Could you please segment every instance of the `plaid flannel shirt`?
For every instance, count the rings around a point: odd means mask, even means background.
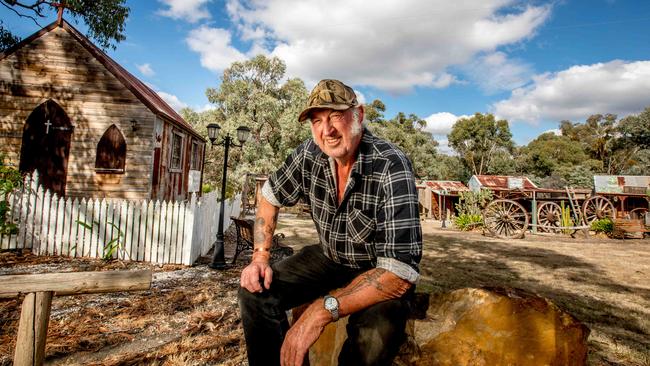
[[[418,266],[422,252],[422,237],[419,217],[418,198],[411,164],[407,157],[395,146],[372,135],[368,130],[364,129],[357,158],[350,175],[341,204],[337,202],[337,191],[333,159],[324,154],[311,138],[299,146],[276,172],[272,174],[262,189],[263,196],[272,204],[278,207],[295,205],[301,198],[309,205],[324,254],[333,261],[354,268],[383,268],[414,284],[418,277]]]

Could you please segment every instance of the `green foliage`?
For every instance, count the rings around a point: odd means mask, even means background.
[[[14,35],[3,26],[3,23],[0,19],[0,52],[1,52],[15,44],[19,42],[21,38],[19,38]]]
[[[117,231],[117,236],[113,235],[103,246],[102,256],[102,260],[109,261],[115,258],[113,256],[121,250],[131,259],[130,254],[126,250],[125,243],[122,241],[125,235],[119,228],[119,227],[112,222],[106,223],[113,228],[113,232]],[[76,223],[81,226],[92,232],[94,228],[93,224],[97,226],[98,231],[101,225],[99,221],[93,221],[93,223],[89,224],[80,220],[76,220]]]
[[[604,233],[608,235],[612,233],[614,229],[614,225],[613,221],[609,218],[602,218],[604,219],[599,219],[592,222],[591,225],[591,230],[596,232],[599,233]]]
[[[231,137],[236,136],[235,129],[240,126],[248,126],[251,130],[251,138],[242,148],[230,147],[226,196],[231,197],[234,192],[240,191],[246,173],[261,174],[268,174],[278,167],[295,147],[311,136],[309,124],[297,122],[297,117],[306,101],[308,94],[303,82],[297,78],[284,81],[286,65],[277,57],[269,58],[261,55],[249,60],[234,63],[222,73],[222,81],[218,88],[209,88],[206,93],[210,102],[215,104],[216,109],[200,113],[187,109],[182,111],[184,117],[203,135],[207,135],[207,123],[216,122],[221,126],[220,135],[215,143],[219,143],[222,137],[229,133]],[[204,183],[220,188],[221,182],[224,147],[216,146],[207,149],[204,176]]]
[[[37,18],[47,18],[49,12],[56,12],[58,3],[64,3],[67,14],[71,14],[75,22],[82,21],[88,28],[88,37],[93,39],[102,49],[115,48],[115,43],[125,40],[124,27],[130,11],[126,4],[126,0],[67,0],[63,1],[41,0],[28,1],[22,0],[3,0],[3,5],[9,8],[24,18],[32,20],[38,24]],[[0,47],[9,47],[18,40],[10,32],[1,27],[0,36],[7,42],[0,43]]]
[[[11,209],[8,201],[8,197],[10,193],[21,186],[22,182],[22,176],[18,170],[4,163],[5,158],[4,154],[0,154],[0,234],[7,235],[17,233],[17,226],[13,223],[8,221],[8,215]]]
[[[381,117],[371,117],[376,121],[372,123],[368,123],[368,129],[377,136],[392,142],[396,145],[408,156],[412,163],[415,175],[419,178],[441,178],[441,167],[436,149],[437,143],[429,132],[424,131],[427,122],[412,114],[408,116],[400,112],[396,117],[390,120],[386,121],[381,120]],[[376,99],[373,103],[373,107],[369,108],[370,111],[384,104]]]
[[[469,191],[463,192],[459,192],[459,201],[456,205],[456,209],[458,213],[458,216],[464,215],[469,216],[481,216],[483,208],[490,202],[492,201],[493,196],[492,191],[488,190],[481,190],[477,192]]]
[[[202,186],[202,193],[206,194],[207,193],[211,192],[215,189],[211,184],[205,183]]]
[[[482,215],[470,214],[461,214],[454,218],[454,226],[463,231],[468,231],[483,226],[483,220]]]
[[[448,136],[449,144],[460,156],[467,167],[472,173],[480,175],[488,172],[495,156],[499,153],[504,154],[512,153],[514,145],[507,121],[503,120],[496,120],[492,114],[486,114],[476,113],[472,118],[460,118],[454,125],[451,132]]]

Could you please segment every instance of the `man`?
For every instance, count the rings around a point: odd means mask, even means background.
[[[382,365],[391,363],[402,343],[413,285],[417,279],[422,247],[417,195],[411,164],[405,155],[391,144],[372,135],[362,124],[364,111],[351,88],[336,80],[322,80],[311,92],[307,105],[297,119],[310,123],[313,138],[300,145],[264,185],[257,213],[252,261],[242,272],[239,300],[250,365],[302,365],[309,348],[318,338],[327,324],[348,315],[347,338],[339,356],[339,365]],[[295,205],[301,198],[310,206],[320,243],[305,248],[295,255],[273,264],[269,265],[270,249],[280,207]],[[303,304],[310,304],[290,328],[285,311]]]

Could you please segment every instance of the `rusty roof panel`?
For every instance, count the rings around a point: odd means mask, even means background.
[[[530,189],[536,189],[538,188],[531,180],[524,176],[515,177],[517,176],[507,176],[485,175],[475,175],[476,179],[478,180],[483,187],[495,189],[514,189],[521,188],[529,190]]]
[[[422,184],[426,185],[430,189],[435,192],[440,193],[444,190],[451,193],[456,192],[469,191],[469,188],[463,183],[459,181],[423,181]]]

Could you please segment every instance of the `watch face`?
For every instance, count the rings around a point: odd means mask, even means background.
[[[338,305],[338,304],[337,300],[333,297],[327,297],[325,300],[325,301],[324,305],[327,310],[333,310],[337,309]]]

